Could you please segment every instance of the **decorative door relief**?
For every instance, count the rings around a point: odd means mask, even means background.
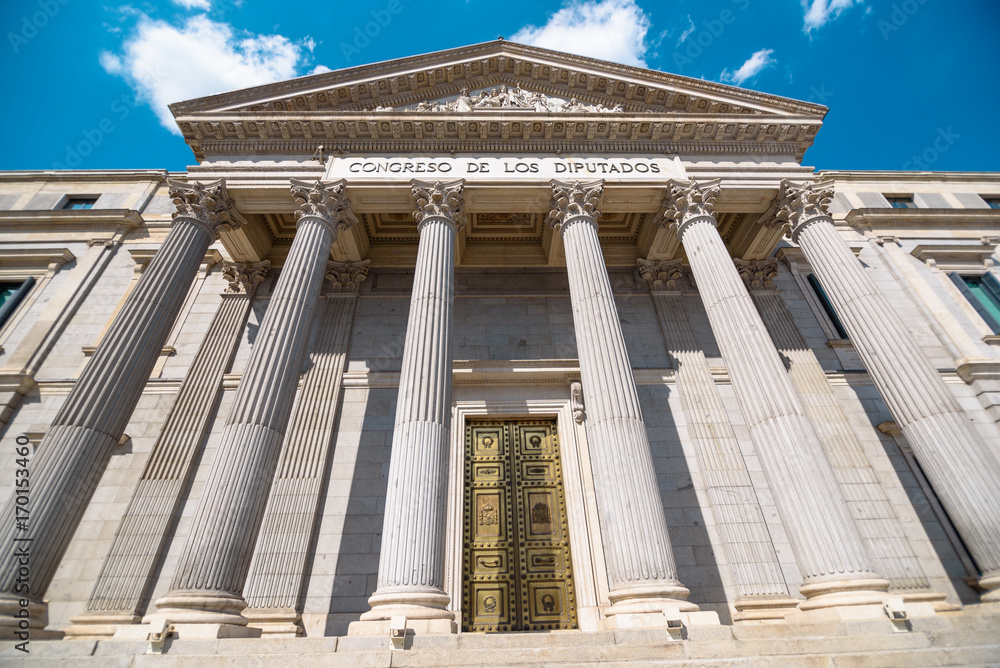
[[[567,629],[576,627],[576,609],[558,445],[554,420],[468,422],[466,428],[463,619],[463,629],[469,631],[505,631],[539,629]]]

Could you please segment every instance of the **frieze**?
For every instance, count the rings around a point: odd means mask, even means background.
[[[325,178],[329,180],[346,179],[351,181],[364,180],[380,180],[401,181],[416,178],[431,179],[435,178],[476,180],[517,179],[536,181],[578,178],[613,178],[618,181],[642,181],[661,182],[671,179],[685,179],[684,170],[679,158],[617,157],[560,157],[556,156],[532,157],[511,157],[479,156],[470,158],[422,156],[402,157],[376,156],[361,156],[344,158],[331,158]]]

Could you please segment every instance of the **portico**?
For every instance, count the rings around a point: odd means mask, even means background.
[[[829,208],[833,191],[800,162],[823,120],[821,106],[499,42],[312,77],[290,86],[251,89],[174,105],[177,122],[200,162],[172,189],[176,210],[172,230],[69,394],[35,461],[34,484],[47,501],[35,509],[29,536],[16,533],[16,499],[7,504],[0,624],[14,634],[20,608],[29,609],[31,629],[46,627],[44,597],[86,511],[209,245],[224,255],[231,285],[146,463],[70,636],[144,638],[151,624],[172,625],[179,638],[276,635],[385,635],[400,618],[419,635],[489,629],[499,601],[469,595],[465,582],[516,582],[527,610],[530,583],[572,577],[574,588],[550,586],[522,618],[529,627],[573,597],[572,627],[588,632],[641,627],[886,618],[884,603],[901,599],[909,616],[932,615],[957,597],[907,511],[874,427],[847,419],[848,389],[870,381],[904,436],[981,572],[982,603],[995,602],[1000,587],[1000,470],[994,448],[974,428],[950,385],[859,262]],[[814,316],[801,295],[774,285],[778,264],[767,264],[779,249],[801,249],[864,365],[847,373],[801,353]],[[507,574],[491,557],[477,570],[472,544],[493,533],[552,558]],[[464,497],[470,483],[524,496],[533,484],[555,490],[506,504],[510,532],[501,532],[498,504]],[[28,604],[17,595],[15,542],[25,537],[47,550],[34,564]],[[502,431],[513,449],[502,455],[476,445],[483,424]],[[207,442],[212,456],[199,472],[195,454]],[[471,477],[470,461],[498,471]],[[549,450],[527,456],[533,435]],[[140,327],[146,308],[160,319]]]

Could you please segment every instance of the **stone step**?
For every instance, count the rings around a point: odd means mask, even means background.
[[[766,634],[745,627],[715,627],[699,639],[699,628],[691,627],[693,638],[679,642],[668,641],[663,631],[646,629],[596,633],[562,632],[507,634],[470,634],[418,637],[411,650],[389,651],[387,638],[342,638],[171,640],[164,655],[148,655],[144,641],[32,641],[30,655],[17,652],[12,642],[0,642],[0,667],[53,668],[70,665],[82,668],[203,668],[253,666],[257,668],[303,668],[317,666],[340,668],[486,666],[493,668],[521,666],[674,666],[678,668],[768,667],[797,668],[854,668],[985,665],[1000,666],[1000,625],[995,618],[984,623],[950,625],[937,620],[926,630],[907,633],[887,633],[875,626],[856,628],[841,623],[829,626],[827,636],[807,636],[791,626],[771,625]],[[792,632],[784,634],[775,633],[776,628]]]

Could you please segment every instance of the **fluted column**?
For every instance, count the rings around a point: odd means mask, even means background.
[[[946,595],[931,591],[929,582],[880,480],[831,387],[825,372],[799,331],[793,317],[772,281],[777,274],[777,260],[746,261],[737,259],[734,264],[746,284],[776,347],[789,361],[789,377],[803,401],[806,412],[816,430],[849,509],[878,572],[888,580],[893,590],[905,590],[904,597],[908,600],[942,601]]]
[[[1000,601],[1000,463],[972,427],[968,417],[902,319],[863,270],[856,257],[837,232],[827,208],[834,191],[827,185],[806,184],[801,186],[784,183],[784,197],[777,218],[785,226],[793,242],[799,244],[832,303],[872,379],[913,450],[915,456],[983,574],[979,584],[986,590],[982,601]]]
[[[415,619],[453,619],[454,614],[446,609],[450,599],[443,589],[444,577],[445,525],[452,380],[452,327],[454,304],[454,249],[457,230],[465,224],[462,193],[462,180],[443,183],[413,182],[412,188],[417,207],[415,214],[420,237],[401,368],[384,517],[377,590],[368,600],[373,609],[362,616],[362,620],[382,620],[398,614]]]
[[[366,278],[371,261],[359,262],[329,262],[326,276],[331,284],[331,292],[322,299],[317,322],[319,329],[310,358],[309,370],[305,373],[268,501],[245,589],[248,606],[244,613],[262,632],[293,636],[302,634],[300,600],[328,459],[331,451],[343,372],[357,298],[358,285]]]
[[[226,264],[223,271],[228,284],[215,316],[180,388],[127,507],[88,601],[86,614],[73,618],[74,625],[66,632],[71,635],[113,635],[117,625],[138,622],[156,571],[163,558],[168,538],[173,530],[183,498],[182,491],[189,485],[198,451],[214,409],[224,374],[232,360],[257,287],[268,273],[270,261],[254,264]]]
[[[27,518],[13,496],[4,508],[0,551],[0,636],[18,625],[13,615],[20,609],[19,599],[29,599],[32,628],[44,627],[46,614],[42,599],[133,412],[205,253],[219,231],[241,225],[232,210],[223,181],[205,185],[170,182],[170,193],[177,208],[170,233],[111,326],[58,413],[30,465],[31,485]],[[29,552],[30,582],[26,592],[18,581],[20,549]]]
[[[676,386],[690,437],[695,445],[711,508],[731,570],[737,595],[734,605],[737,610],[736,620],[781,618],[796,607],[798,601],[789,594],[761,508],[728,414],[704,353],[699,345],[685,306],[681,289],[688,287],[680,261],[650,261],[638,259],[638,267],[641,277],[650,283],[651,294],[668,350],[677,371]]]
[[[686,253],[714,333],[776,505],[803,577],[801,592],[807,599],[800,609],[880,603],[889,583],[877,574],[860,535],[852,519],[818,437],[794,389],[779,356],[719,234],[713,212],[718,184],[671,183],[659,220],[674,226]]]
[[[609,598],[613,604],[607,614],[660,612],[665,605],[677,605],[681,610],[694,611],[699,608],[685,600],[690,592],[679,582],[640,403],[597,232],[597,204],[603,189],[603,181],[566,183],[553,181],[553,203],[547,222],[561,234],[565,250],[576,339],[587,415],[586,424],[609,581]]]
[[[176,623],[194,623],[246,625],[248,620],[240,614],[246,606],[242,593],[301,371],[311,323],[333,241],[340,230],[356,224],[342,181],[334,184],[292,180],[292,194],[298,206],[296,235],[280,274],[236,394],[226,426],[168,593],[158,601],[155,616]]]

